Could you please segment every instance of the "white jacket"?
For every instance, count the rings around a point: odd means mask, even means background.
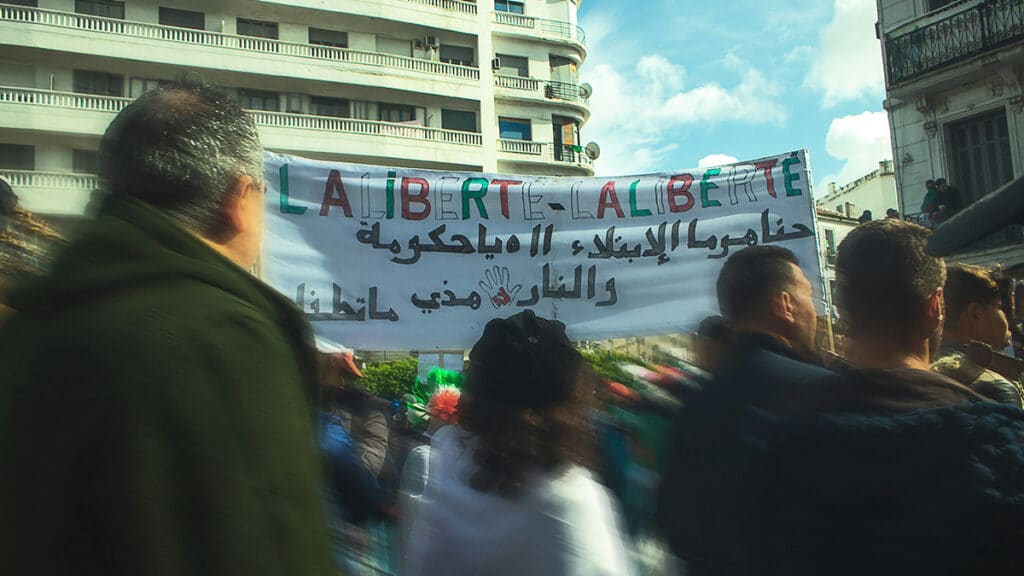
[[[572,466],[556,476],[536,475],[517,499],[506,499],[497,494],[477,491],[467,482],[475,466],[472,461],[473,437],[454,425],[438,430],[432,439],[428,479],[423,498],[407,522],[412,522],[406,553],[405,575],[522,575],[545,576],[621,575],[628,573],[625,548],[614,503],[608,492],[583,468]]]

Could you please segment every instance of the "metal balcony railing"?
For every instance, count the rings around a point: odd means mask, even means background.
[[[439,8],[464,14],[477,14],[477,4],[474,2],[470,2],[458,0],[407,0],[415,3],[424,4]]]
[[[482,136],[477,133],[368,120],[254,110],[248,110],[257,125],[267,127],[286,128],[382,136],[472,146],[482,146]],[[127,98],[60,92],[0,86],[0,103],[12,103],[116,113],[125,107],[133,99]]]
[[[593,161],[588,157],[582,147],[573,145],[557,145],[553,147],[553,158],[555,161],[590,167],[593,165]]]
[[[576,84],[512,76],[494,75],[495,86],[526,92],[530,92],[538,97],[541,95],[540,88],[543,84],[543,98],[555,100],[562,100],[575,103],[587,103],[588,101],[583,95],[580,85]]]
[[[541,36],[550,39],[572,41],[585,48],[586,44],[585,33],[580,26],[566,22],[532,17],[520,14],[496,11],[492,13],[496,23],[509,26],[532,29],[540,32]]]
[[[949,14],[905,32],[888,35],[885,40],[889,81],[893,86],[940,68],[988,51],[1024,37],[1024,4],[1019,0],[986,0],[958,11],[949,10]]]
[[[550,81],[545,84],[545,97],[549,99],[556,99],[574,102],[584,102],[585,98],[582,95],[581,87],[578,84]]]
[[[179,44],[194,44],[220,49],[246,51],[352,64],[356,67],[388,68],[445,77],[479,81],[479,69],[472,67],[381,53],[360,51],[320,45],[287,42],[279,40],[190,29],[35,8],[0,4],[0,21],[19,22],[164,41]]]
[[[994,232],[956,251],[958,253],[968,253],[1016,245],[1024,243],[1024,228],[1018,225],[1009,225]],[[927,213],[918,213],[905,214],[904,220],[933,229],[942,222],[932,222]]]
[[[0,178],[4,179],[16,190],[22,188],[37,188],[83,190],[93,190],[99,187],[98,176],[91,174],[84,174],[0,169]]]

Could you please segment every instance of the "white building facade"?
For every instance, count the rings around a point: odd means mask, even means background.
[[[99,140],[111,118],[133,98],[164,83],[192,73],[225,90],[253,113],[266,149],[326,160],[446,170],[592,176],[592,161],[580,143],[580,129],[589,117],[589,86],[578,84],[578,70],[586,56],[584,31],[575,23],[579,0],[497,0],[477,3],[458,0],[235,0],[0,0],[0,176],[12,183],[25,209],[53,217],[81,215],[97,182],[95,175]]]
[[[900,214],[925,225],[928,221],[919,214],[928,179],[946,178],[959,192],[962,205],[967,206],[1017,176],[1024,170],[1024,4],[1019,0],[878,0],[878,32],[882,43],[887,95],[884,105],[889,115],[897,185],[900,195]],[[965,249],[973,262],[984,264],[999,262],[1003,251],[1024,241],[1020,227],[1010,226]]]
[[[828,183],[828,194],[816,200],[817,208],[850,217],[857,218],[866,210],[871,212],[873,219],[885,218],[887,209],[899,209],[894,166],[891,160],[880,161],[877,169],[841,187],[837,187],[834,182]]]

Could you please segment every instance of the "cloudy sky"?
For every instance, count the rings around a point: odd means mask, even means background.
[[[603,151],[595,167],[600,176],[673,170],[756,158],[803,148],[809,149],[816,195],[824,194],[826,182],[846,183],[876,168],[878,161],[891,158],[888,122],[882,106],[884,87],[879,41],[874,36],[875,0],[728,0],[713,3],[693,0],[583,0],[578,16],[586,33],[589,52],[580,77],[595,88],[590,101],[592,117],[583,130],[583,141],[597,141]]]

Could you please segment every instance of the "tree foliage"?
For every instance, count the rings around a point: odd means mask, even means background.
[[[366,364],[362,370],[363,376],[361,382],[363,386],[373,394],[380,397],[391,399],[399,399],[405,394],[411,391],[417,376],[418,368],[418,360],[413,357],[404,359]]]
[[[636,363],[642,362],[626,355],[607,351],[579,350],[585,360],[599,377],[609,380],[619,382],[627,385],[632,382],[633,377],[618,365],[623,362]]]

